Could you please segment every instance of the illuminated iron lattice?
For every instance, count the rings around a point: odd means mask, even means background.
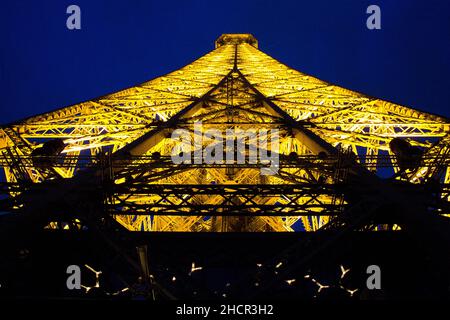
[[[249,34],[226,34],[218,39],[214,50],[185,67],[137,86],[0,127],[1,164],[9,186],[27,181],[36,184],[58,179],[71,180],[81,177],[88,171],[97,170],[113,184],[104,201],[108,213],[129,230],[162,231],[315,231],[343,212],[351,204],[336,186],[346,182],[345,157],[354,153],[357,165],[377,175],[419,184],[439,175],[442,184],[448,184],[450,177],[447,163],[449,123],[446,118],[422,112],[336,86],[290,68],[258,50],[257,40]],[[223,132],[227,129],[280,129],[280,169],[276,175],[260,175],[260,169],[264,164],[239,163],[176,165],[169,158],[176,143],[170,134],[179,127],[193,131],[195,121],[202,121],[203,129],[216,128]],[[401,168],[389,144],[395,138],[400,138],[423,153],[419,163]],[[55,147],[47,154],[48,142],[62,139],[65,145],[57,152]],[[8,189],[10,197],[16,198],[23,191]],[[69,226],[51,222],[47,227],[56,228]],[[254,141],[250,139],[246,143],[249,147]],[[443,191],[441,198],[448,199]],[[395,229],[395,225],[383,227]]]

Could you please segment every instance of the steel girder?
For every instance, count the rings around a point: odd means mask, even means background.
[[[398,180],[422,183],[434,179],[449,183],[448,148],[449,121],[445,118],[398,105],[333,85],[290,68],[258,50],[251,38],[222,38],[216,49],[181,69],[136,86],[89,101],[28,118],[2,127],[0,131],[1,164],[9,183],[27,181],[38,183],[60,179],[78,181],[81,187],[89,175],[83,171],[106,173],[114,191],[108,195],[107,207],[120,223],[130,230],[165,231],[230,231],[220,222],[213,222],[213,216],[237,215],[238,208],[255,221],[237,229],[247,231],[291,231],[295,229],[314,231],[328,224],[331,215],[342,211],[342,206],[350,202],[332,187],[343,182],[349,168],[338,161],[350,149],[356,156],[356,174],[371,181],[364,168],[383,175],[393,175],[399,171],[395,158],[389,148],[389,141],[400,136],[426,152],[419,167],[393,177]],[[169,156],[176,143],[170,136],[175,129],[187,129],[194,136],[195,121],[202,121],[203,128],[231,129],[265,128],[280,130],[280,169],[277,175],[263,177],[258,173],[262,163],[213,165],[196,164],[180,166],[171,165]],[[50,168],[40,168],[34,165],[31,152],[54,137],[64,139],[66,147]],[[297,154],[296,163],[283,159],[293,153]],[[274,188],[280,192],[269,195],[263,192]],[[317,156],[321,151],[329,155],[326,160]],[[261,195],[252,194],[251,184]],[[300,186],[304,189],[298,193],[291,192]],[[311,191],[314,186],[321,186],[321,191]],[[250,139],[245,144],[250,147],[255,142]],[[448,195],[441,193],[441,198],[448,201]],[[155,154],[161,155],[156,160],[151,157]],[[21,192],[10,192],[13,197]],[[184,216],[173,216],[174,211]],[[442,214],[449,213],[440,207]]]

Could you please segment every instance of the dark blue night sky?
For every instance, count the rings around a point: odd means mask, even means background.
[[[434,113],[450,116],[449,100],[450,50],[450,0],[377,0],[365,1],[361,0],[331,1],[318,0],[268,1],[245,0],[209,1],[70,0],[40,1],[2,0],[0,6],[0,70],[1,114],[0,123],[4,123],[97,97],[144,81],[181,67],[213,49],[215,39],[222,33],[252,33],[259,40],[261,49],[275,58],[301,71],[354,90]],[[82,10],[82,30],[72,32],[66,28],[66,7],[76,3]],[[382,12],[382,30],[374,31],[366,29],[366,7],[371,4],[380,5]]]

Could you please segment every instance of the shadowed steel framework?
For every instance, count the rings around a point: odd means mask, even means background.
[[[258,49],[258,42],[251,34],[224,34],[216,40],[216,48],[183,68],[141,84],[111,94],[5,125],[0,128],[0,164],[3,168],[5,181],[1,183],[1,211],[20,212],[45,228],[78,230],[91,223],[98,225],[118,224],[131,231],[270,232],[313,231],[330,229],[355,230],[394,230],[407,229],[414,232],[427,227],[433,232],[439,225],[448,223],[449,148],[450,144],[448,119],[355,92],[321,80],[288,67]],[[202,121],[202,130],[217,129],[224,133],[228,129],[279,129],[279,150],[267,150],[279,153],[279,167],[275,175],[261,175],[260,169],[266,165],[259,158],[243,162],[174,164],[170,156],[177,142],[170,136],[175,129],[185,129],[195,138],[194,124]],[[256,138],[246,140],[246,153],[255,142]],[[226,150],[225,133],[222,141]]]

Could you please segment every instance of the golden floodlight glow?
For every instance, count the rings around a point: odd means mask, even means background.
[[[36,183],[59,177],[69,179],[77,175],[77,165],[86,156],[125,154],[138,157],[158,154],[165,159],[170,155],[175,145],[170,133],[180,128],[192,131],[195,121],[202,121],[204,130],[214,128],[224,132],[228,129],[276,129],[280,131],[279,154],[286,156],[294,154],[299,157],[316,156],[338,148],[352,151],[362,159],[359,164],[376,173],[380,164],[379,156],[392,154],[388,143],[395,138],[406,139],[411,145],[426,150],[427,159],[448,153],[449,140],[449,121],[445,118],[385,101],[334,85],[286,66],[258,49],[258,42],[252,34],[223,34],[215,41],[215,49],[180,69],[135,86],[91,100],[25,119],[0,128],[0,151],[6,160],[22,157],[22,166],[16,166],[14,161],[1,162],[7,182],[15,182],[25,178]],[[305,184],[334,184],[337,178],[316,167],[310,168],[281,167],[276,175],[261,176],[259,168],[252,167],[222,166],[177,168],[169,172],[163,168],[145,172],[134,171],[140,159],[128,165],[114,170],[114,182],[119,186],[134,181],[143,182],[151,187],[147,193],[122,193],[108,200],[115,207],[114,219],[131,231],[292,231],[296,228],[307,231],[316,231],[331,220],[328,209],[344,201],[326,193],[313,194],[314,190],[295,189],[277,194],[273,191],[245,196],[241,192],[252,192],[254,186],[293,187]],[[26,157],[50,139],[62,139],[65,144],[63,154],[66,165],[43,170]],[[207,214],[204,207],[221,205],[216,214],[245,205],[247,216],[224,216]],[[409,175],[410,182],[418,183],[431,174],[431,166],[425,165]],[[195,186],[215,187],[224,185],[227,195],[201,192]],[[274,208],[276,215],[250,215],[267,207]],[[171,186],[176,187],[191,186],[192,194],[169,190]],[[149,191],[162,186],[169,188],[164,197]],[[186,215],[160,214],[162,209],[170,213],[175,206]],[[395,172],[399,170],[395,160],[389,160],[388,166]],[[293,215],[289,213],[302,207],[302,215]],[[450,170],[446,169],[445,182],[450,183]]]

